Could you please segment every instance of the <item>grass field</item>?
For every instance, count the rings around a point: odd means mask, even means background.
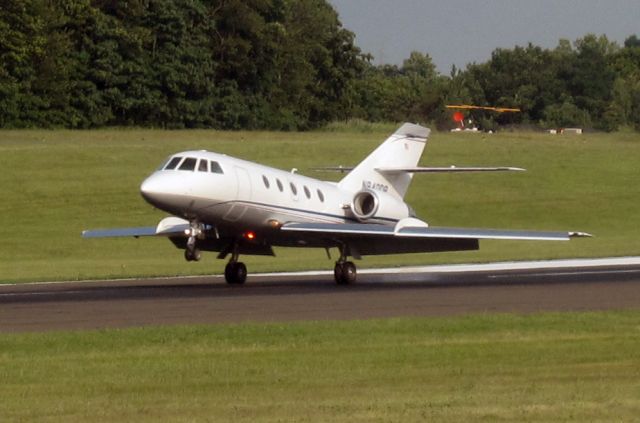
[[[200,326],[25,334],[0,334],[0,422],[35,421],[43,422],[184,421],[636,421],[640,411],[640,311],[472,316],[449,318]],[[85,228],[153,225],[164,215],[145,204],[138,194],[139,183],[168,155],[180,150],[205,148],[320,177],[339,177],[308,172],[312,166],[356,163],[396,128],[378,126],[357,131],[336,127],[326,132],[292,133],[126,130],[82,131],[0,131],[0,216],[0,282],[121,276],[221,273],[224,263],[208,255],[201,263],[185,264],[181,253],[163,239],[82,240],[79,233]],[[563,137],[526,133],[506,133],[494,135],[433,133],[422,161],[422,165],[510,165],[528,168],[527,173],[491,175],[418,175],[407,198],[421,217],[435,225],[589,231],[597,237],[564,243],[485,242],[479,252],[365,258],[361,266],[569,257],[639,255],[640,201],[640,137],[633,133],[603,134]],[[321,251],[279,250],[277,259],[244,257],[251,271],[333,267]]]
[[[488,421],[521,421],[538,422],[561,421],[636,421],[640,413],[640,311],[627,312],[473,316],[452,318],[375,320],[371,321],[241,325],[113,330],[91,332],[0,335],[0,421],[24,421],[52,422],[195,421]]]
[[[189,149],[210,149],[286,169],[297,167],[302,173],[317,177],[340,178],[308,171],[314,166],[355,164],[396,128],[376,126],[365,131],[351,131],[338,128],[323,132],[293,133],[141,130],[53,131],[0,131],[0,187],[3,200],[0,204],[0,282],[117,277],[221,273],[225,263],[208,254],[201,263],[186,263],[181,252],[164,239],[116,239],[84,240],[79,237],[83,229],[92,228],[154,225],[165,215],[146,204],[138,194],[139,183],[172,152]],[[420,216],[433,225],[554,230],[579,230],[594,233],[597,238],[576,240],[569,243],[483,241],[479,252],[410,255],[366,258],[359,266],[374,266],[574,257],[640,255],[639,227],[640,223],[640,138],[637,133],[591,134],[580,136],[556,136],[528,133],[503,133],[494,135],[433,133],[423,157],[422,165],[510,165],[528,168],[528,172],[515,174],[417,175],[407,198]],[[243,257],[251,272],[333,267],[322,250],[278,250],[276,259]]]

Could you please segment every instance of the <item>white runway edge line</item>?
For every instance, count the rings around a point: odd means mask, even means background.
[[[533,261],[499,262],[492,263],[472,264],[437,265],[401,267],[385,268],[358,269],[358,274],[401,274],[424,273],[457,273],[491,271],[526,270],[560,269],[565,268],[591,268],[613,266],[631,266],[640,265],[640,257],[614,257],[612,258],[576,259]],[[318,276],[333,275],[333,271],[326,270],[312,271],[265,273],[259,273],[251,274],[252,277],[305,276]],[[206,277],[222,277],[219,275],[194,275],[190,276],[178,276],[106,279],[115,282],[142,280],[195,279]],[[5,286],[22,285],[20,286],[74,283],[91,283],[102,282],[106,280],[71,280],[67,281],[35,282],[13,283],[0,283],[0,287]]]
[[[640,257],[615,257],[613,258],[575,259],[509,262],[502,262],[475,264],[438,265],[385,268],[359,269],[357,274],[396,274],[419,273],[458,273],[492,271],[525,270],[560,269],[565,268],[586,268],[616,266],[629,266],[640,265]],[[333,274],[333,271],[303,271],[301,272],[292,272],[270,273],[253,274],[252,276],[304,276],[327,275]]]
[[[580,276],[589,275],[616,274],[634,273],[632,274],[640,273],[640,270],[636,269],[632,269],[628,270],[601,270],[571,271],[546,272],[534,273],[530,273],[519,275],[520,278],[534,278],[542,276],[573,276],[582,275]],[[512,275],[503,274],[499,275],[489,275],[488,277],[492,279],[505,279],[512,278]]]

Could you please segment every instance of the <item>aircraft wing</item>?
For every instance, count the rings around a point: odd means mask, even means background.
[[[82,232],[82,237],[85,238],[122,237],[129,237],[158,236],[185,236],[185,231],[190,229],[189,222],[183,219],[172,217],[167,217],[160,222],[157,226],[149,227],[118,228],[110,229],[86,230]]]
[[[301,232],[332,235],[354,235],[407,238],[448,238],[518,240],[568,241],[571,237],[582,237],[591,235],[581,232],[561,232],[539,231],[480,229],[444,227],[415,227],[407,226],[396,230],[395,227],[376,224],[334,224],[312,223],[289,223],[282,226],[282,230],[288,232]]]
[[[131,237],[152,236],[156,236],[156,227],[136,227],[134,228],[121,228],[107,229],[89,230],[85,230],[81,233],[83,238],[92,238],[115,237]]]
[[[282,226],[281,230],[286,232],[297,233],[306,238],[322,239],[328,242],[333,242],[337,245],[344,244],[348,245],[360,254],[365,255],[386,254],[412,252],[425,252],[471,250],[476,250],[479,246],[479,240],[493,239],[498,240],[516,240],[567,241],[574,237],[582,237],[591,235],[580,232],[553,232],[531,231],[437,227],[396,225],[396,227],[373,224],[338,224],[304,223],[289,223]]]

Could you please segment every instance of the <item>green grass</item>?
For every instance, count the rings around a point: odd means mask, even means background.
[[[93,228],[154,225],[165,215],[143,202],[138,192],[140,182],[172,152],[189,149],[209,149],[287,169],[294,167],[311,176],[337,179],[339,175],[316,173],[307,170],[315,166],[356,164],[394,129],[388,125],[368,126],[355,130],[337,124],[325,131],[302,133],[134,130],[63,131],[0,131],[0,216],[0,282],[141,276],[221,273],[225,263],[208,254],[201,263],[185,263],[181,252],[164,239],[112,239],[84,240],[79,237],[82,229]],[[515,174],[434,174],[417,175],[407,198],[419,215],[433,225],[558,230],[580,230],[594,233],[597,238],[566,243],[484,241],[479,252],[367,257],[359,266],[373,266],[554,258],[633,255],[640,254],[638,235],[640,224],[640,138],[637,133],[591,134],[580,136],[556,136],[528,133],[503,133],[494,135],[433,133],[423,157],[422,165],[510,165],[528,168],[528,172]],[[295,270],[333,267],[321,250],[277,249],[277,259],[244,257],[250,271]]]
[[[524,315],[490,315],[429,319],[401,319],[343,322],[312,322],[289,324],[257,324],[137,329],[9,335],[0,335],[0,421],[25,421],[51,422],[176,421],[519,421],[636,421],[640,412],[640,311]]]

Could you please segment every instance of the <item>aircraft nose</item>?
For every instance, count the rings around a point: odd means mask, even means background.
[[[167,186],[163,183],[162,178],[160,178],[156,175],[151,175],[143,181],[140,187],[140,192],[143,198],[150,203],[154,204],[163,199],[161,198],[167,194]]]

